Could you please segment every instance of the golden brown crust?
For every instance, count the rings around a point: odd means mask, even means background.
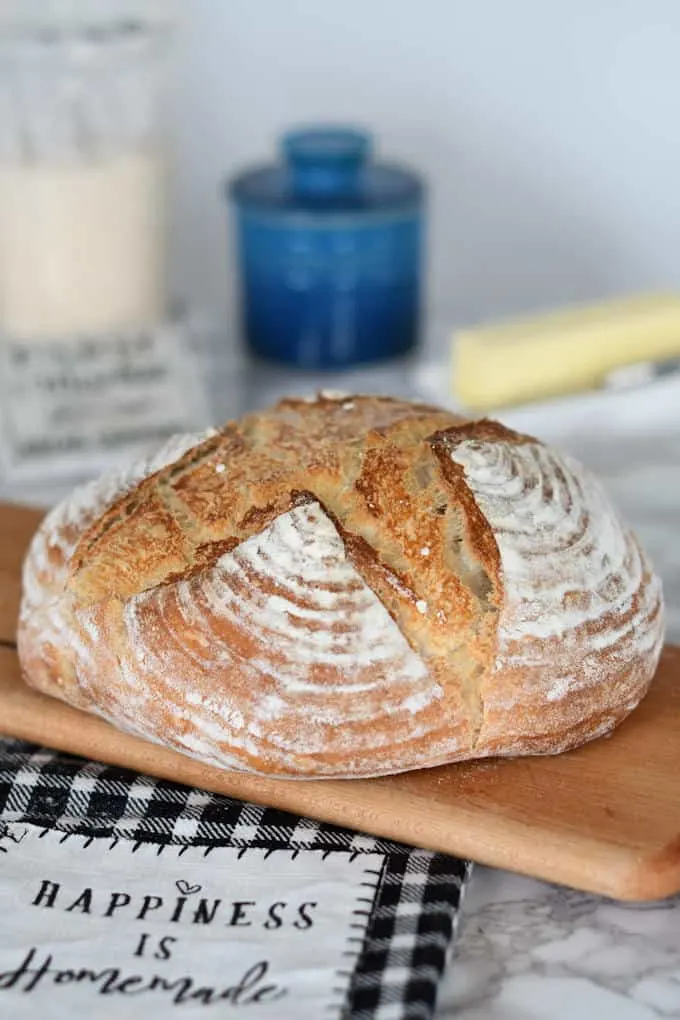
[[[660,595],[639,606],[655,580],[646,566],[624,620],[647,627],[650,640],[593,665],[594,684],[566,689],[557,699],[546,693],[545,667],[499,660],[513,623],[508,611],[508,567],[513,551],[485,509],[486,466],[477,480],[466,458],[539,445],[491,421],[470,422],[437,408],[383,397],[320,397],[312,401],[291,399],[229,424],[109,500],[72,520],[66,510],[45,525],[27,562],[27,587],[19,633],[20,654],[28,683],[144,735],[221,764],[281,775],[371,775],[486,754],[560,751],[619,721],[646,690],[658,655],[661,610]],[[585,627],[566,664],[577,666],[603,633],[604,611]],[[560,487],[561,461],[541,475],[543,503]],[[633,545],[626,570],[637,570]],[[511,470],[521,483],[522,462]]]

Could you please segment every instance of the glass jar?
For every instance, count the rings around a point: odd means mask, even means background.
[[[164,207],[165,163],[161,113],[169,23],[157,16],[158,4],[77,0],[24,0],[4,8],[0,42],[0,331],[12,340],[60,338],[147,326],[162,319],[166,304]]]
[[[183,316],[171,315],[166,279],[166,180],[169,157],[165,135],[165,97],[174,24],[169,0],[8,0],[0,12],[0,463],[0,475],[15,497],[18,486],[49,483],[69,486],[117,462],[129,460],[176,433],[190,431],[207,423],[203,384],[190,345],[193,340],[193,309]]]

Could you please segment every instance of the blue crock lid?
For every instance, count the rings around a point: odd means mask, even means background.
[[[239,206],[263,211],[319,214],[397,210],[419,203],[424,187],[415,174],[401,167],[371,162],[371,135],[358,129],[329,126],[315,126],[288,132],[280,141],[281,161],[277,164],[250,168],[235,176],[228,184],[228,192]]]

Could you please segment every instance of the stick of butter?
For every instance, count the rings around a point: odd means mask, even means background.
[[[483,411],[601,387],[611,373],[622,367],[644,362],[661,362],[680,355],[680,294],[660,293],[577,306],[529,317],[458,331],[452,343],[452,392],[463,406],[476,411]]]

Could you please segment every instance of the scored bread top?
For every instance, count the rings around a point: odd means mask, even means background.
[[[322,395],[313,400],[284,400],[271,409],[228,424],[162,465],[163,457],[102,506],[92,490],[92,508],[65,537],[64,508],[45,524],[27,561],[20,647],[28,682],[138,731],[212,761],[279,774],[374,774],[480,754],[557,749],[611,727],[643,694],[660,647],[662,618],[660,587],[634,538],[619,520],[599,485],[576,463],[493,422],[470,422],[437,408],[388,398]]]

